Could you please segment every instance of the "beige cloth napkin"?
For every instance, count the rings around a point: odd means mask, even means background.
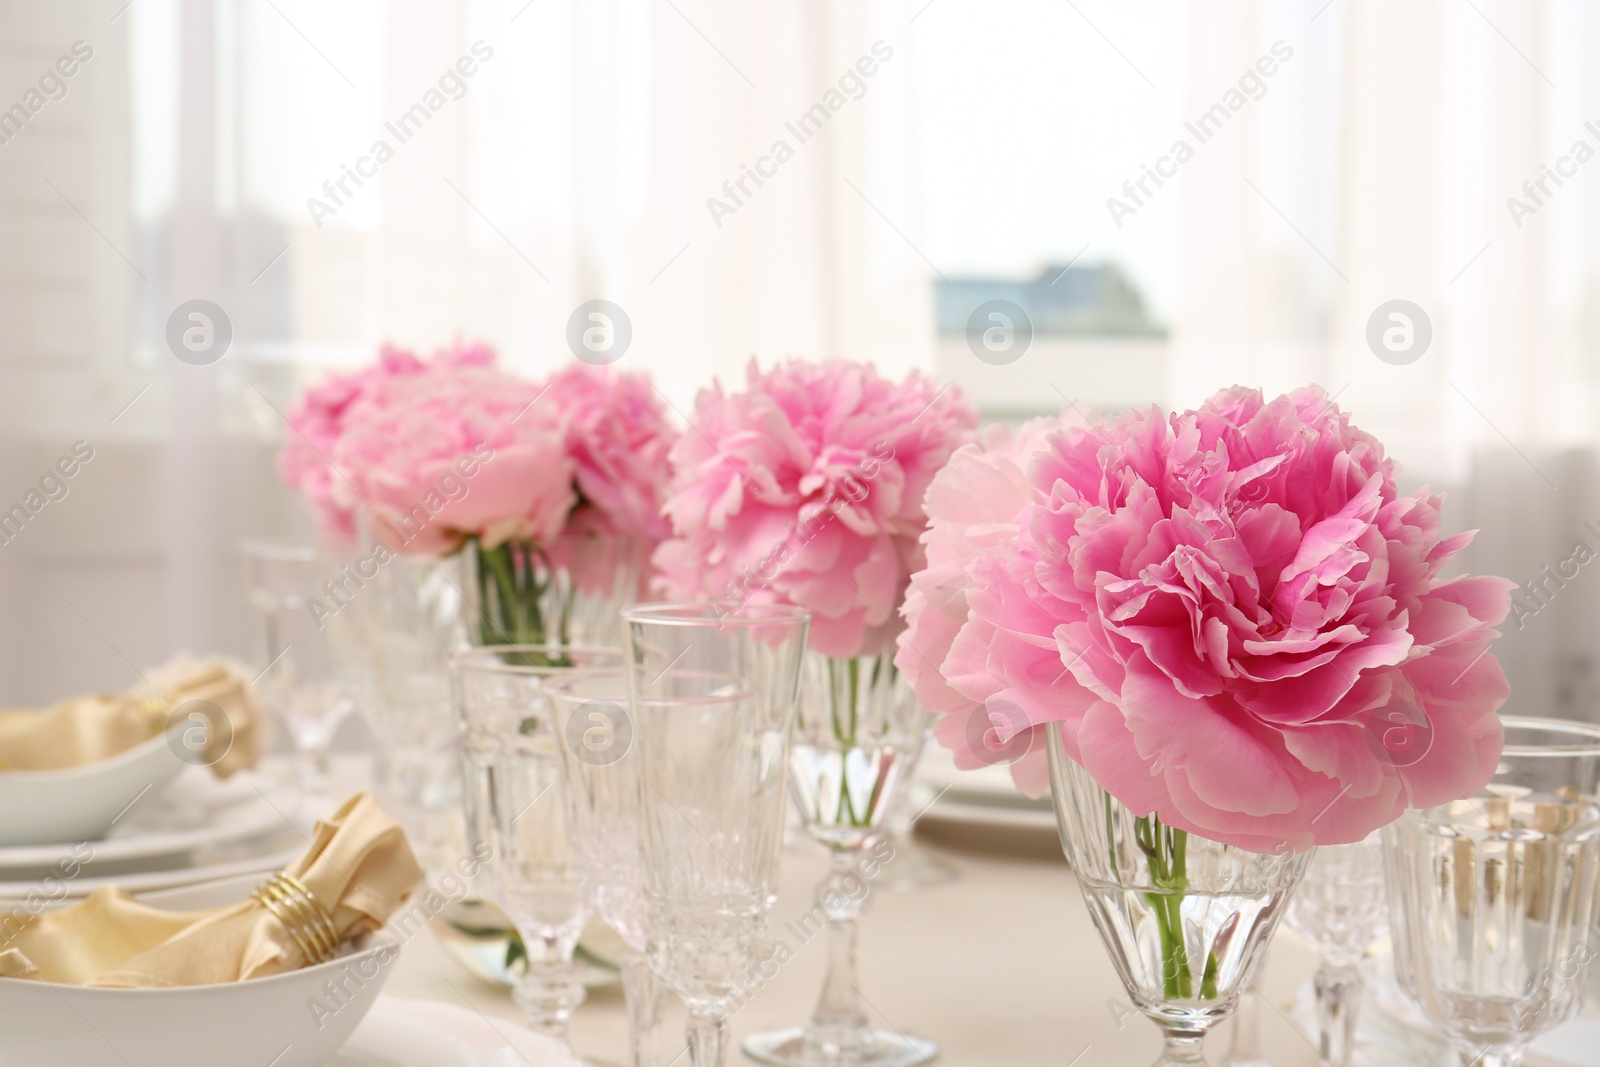
[[[204,731],[206,747],[203,760],[222,779],[255,763],[262,740],[264,718],[245,669],[224,660],[197,661],[180,655],[149,674],[149,687],[134,693],[89,695],[63,701],[43,710],[0,710],[0,770],[56,770],[102,761],[141,744],[168,728],[173,711],[180,711],[179,730],[192,729],[187,720],[195,713],[211,719],[211,728]],[[225,726],[214,721],[219,713],[228,719]]]
[[[32,917],[14,936],[0,928],[0,977],[45,979],[51,982],[116,988],[142,988],[205,985],[267,976],[305,966],[308,961],[277,917],[254,900],[204,912],[174,913],[143,905],[124,890],[107,886],[74,905]],[[311,846],[283,870],[299,878],[331,915],[342,944],[381,927],[417,886],[423,874],[402,829],[364,792],[350,798],[328,822],[318,822]]]

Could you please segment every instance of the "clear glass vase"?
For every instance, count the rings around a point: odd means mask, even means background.
[[[749,1058],[781,1067],[906,1067],[933,1061],[939,1051],[935,1042],[872,1025],[859,986],[856,958],[857,932],[863,904],[878,881],[899,862],[899,854],[885,840],[886,823],[918,759],[927,733],[928,717],[887,654],[840,659],[807,652],[803,672],[801,708],[794,730],[790,763],[790,790],[806,833],[829,848],[833,870],[819,886],[810,918],[827,931],[828,968],[821,996],[811,1018],[802,1025],[748,1035],[741,1046]]]
[[[643,554],[637,541],[629,538],[577,535],[558,538],[547,546],[514,539],[488,548],[472,537],[462,549],[463,616],[469,641],[475,645],[575,645],[617,647],[621,640],[620,609],[637,598]]]
[[[1204,1064],[1202,1040],[1211,1027],[1234,1012],[1241,990],[1249,985],[1310,855],[1266,855],[1207,840],[1163,824],[1156,815],[1139,816],[1111,796],[1064,753],[1058,724],[1049,730],[1050,778],[1061,838],[1092,917],[1132,1003],[1160,1028],[1166,1046],[1155,1067]]]

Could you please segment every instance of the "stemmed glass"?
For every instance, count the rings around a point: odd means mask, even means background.
[[[641,850],[649,926],[648,952],[655,971],[689,1008],[689,1045],[693,1067],[720,1067],[725,1062],[729,1030],[726,1019],[792,952],[772,937],[771,922],[783,832],[785,783],[809,613],[787,606],[728,603],[700,605],[641,605],[623,611],[629,664],[630,711],[640,779]],[[652,659],[663,655],[664,670]]]
[[[1319,1054],[1330,1067],[1348,1067],[1353,1052],[1358,1013],[1365,985],[1356,966],[1372,942],[1386,932],[1387,916],[1381,835],[1373,833],[1361,841],[1349,844],[1320,846],[1313,854],[1304,877],[1289,905],[1287,923],[1321,955],[1321,965],[1314,979],[1319,1027]]]
[[[589,914],[571,841],[558,752],[562,742],[554,726],[547,682],[577,668],[619,668],[623,658],[618,650],[529,645],[503,645],[459,651],[451,659],[468,844],[475,849],[486,844],[489,858],[483,865],[476,888],[503,911],[520,932],[528,962],[513,994],[535,1029],[565,1042],[568,1023],[585,992],[572,956]]]
[[[621,968],[630,1028],[631,1064],[635,1067],[654,1067],[657,1061],[661,989],[647,958],[649,928],[640,851],[639,776],[628,697],[627,677],[624,671],[579,670],[547,683],[546,690],[552,705],[574,853],[589,908],[616,931],[629,948]]]
[[[256,682],[264,703],[287,726],[296,750],[296,769],[299,787],[307,793],[322,794],[328,789],[328,744],[341,721],[354,709],[354,682],[350,668],[357,660],[358,625],[353,611],[327,595],[325,584],[338,578],[337,564],[313,547],[249,540],[239,545],[245,564],[249,599],[264,621],[266,665]]]
[[[884,818],[898,802],[901,788],[920,755],[929,720],[887,654],[844,659],[806,653],[801,706],[791,754],[791,793],[807,832],[830,849],[833,870],[817,889],[818,907],[828,920],[829,967],[817,1008],[804,1026],[752,1034],[742,1044],[746,1054],[757,1061],[794,1067],[830,1065],[874,1065],[891,1067],[930,1062],[939,1051],[933,1042],[871,1027],[863,1005],[856,972],[857,925],[865,896],[855,869],[862,852],[882,840]]]
[[[1251,984],[1266,947],[1305,868],[1308,854],[1261,854],[1206,839],[1163,823],[1156,813],[1139,815],[1108,793],[1064,749],[1060,723],[1051,723],[1047,734],[1051,787],[1062,842],[1093,920],[1133,1004],[1162,1030],[1164,1050],[1155,1067],[1204,1064],[1203,1039],[1210,1028],[1233,1012],[1242,989]]]
[[[1591,964],[1600,946],[1595,924],[1600,878],[1600,727],[1569,721],[1508,717],[1503,720],[1506,741],[1495,777],[1474,797],[1407,813],[1382,832],[1397,980],[1456,1047],[1465,1066],[1516,1067],[1539,1034],[1573,1017],[1582,1005]]]

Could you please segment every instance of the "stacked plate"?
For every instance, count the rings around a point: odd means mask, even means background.
[[[1048,796],[1035,799],[1023,796],[1014,785],[1007,765],[993,765],[971,770],[958,770],[951,752],[929,741],[918,769],[918,781],[932,787],[937,797],[917,821],[918,832],[946,844],[980,850],[1063,859],[1053,808]]]
[[[3,805],[10,814],[0,822],[0,914],[30,914],[83,897],[104,885],[116,884],[133,891],[177,888],[235,876],[274,871],[303,850],[306,840],[291,801],[271,795],[256,776],[247,772],[219,782],[207,768],[180,765],[175,774],[150,776],[137,791],[115,780],[114,760],[78,771],[0,774],[0,785],[7,793],[21,792]],[[65,799],[48,796],[64,785],[50,779],[72,776],[66,794],[74,808],[89,810],[88,821],[58,820]],[[69,835],[72,828],[108,826],[88,840]],[[23,823],[27,829],[8,834],[7,822]],[[103,809],[103,818],[93,817],[95,808]]]

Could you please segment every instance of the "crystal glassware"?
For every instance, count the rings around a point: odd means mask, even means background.
[[[462,820],[461,780],[457,763],[455,719],[451,711],[449,656],[465,644],[461,596],[454,582],[454,562],[394,555],[381,564],[355,570],[365,584],[351,591],[353,609],[361,621],[367,658],[366,718],[374,739],[374,788],[382,803],[402,823],[425,869],[438,870],[454,864],[464,848]]]
[[[657,1059],[661,989],[647,958],[649,926],[640,853],[640,819],[638,757],[634,744],[626,672],[619,670],[577,670],[547,683],[560,756],[573,850],[586,900],[593,912],[612,927],[627,945],[628,953],[621,966],[629,1024],[632,1067],[655,1067]]]
[[[474,888],[504,912],[521,934],[527,965],[513,992],[533,1028],[564,1041],[570,1016],[585,995],[573,954],[589,914],[572,845],[552,706],[545,688],[550,680],[578,668],[620,668],[623,654],[616,650],[539,645],[503,645],[458,651],[451,659],[468,846],[488,852]]]
[[[249,599],[264,621],[266,665],[255,683],[268,709],[287,726],[295,748],[298,785],[306,793],[321,794],[327,791],[328,747],[338,725],[354,709],[357,681],[349,668],[358,658],[359,627],[353,612],[342,610],[329,596],[327,587],[339,578],[339,568],[331,558],[313,547],[251,540],[239,546],[245,565]]]
[[[1288,909],[1287,923],[1319,953],[1321,964],[1313,980],[1317,1006],[1320,1057],[1331,1067],[1348,1067],[1353,1052],[1358,1013],[1365,987],[1357,966],[1372,942],[1386,932],[1388,915],[1386,903],[1381,835],[1377,832],[1358,842],[1317,847]]]
[[[1269,941],[1304,870],[1309,854],[1260,854],[1205,839],[1163,824],[1156,815],[1138,816],[1098,785],[1089,773],[1065,754],[1059,724],[1051,723],[1048,733],[1051,788],[1062,842],[1091,915],[1133,1005],[1159,1026],[1166,1046],[1155,1067],[1204,1064],[1203,1039],[1209,1029],[1234,1011],[1241,989],[1250,985]]]
[[[647,952],[658,976],[681,997],[689,1011],[689,1043],[692,1067],[721,1067],[727,1057],[728,1018],[792,952],[770,929],[783,835],[786,777],[809,614],[780,605],[726,603],[699,605],[642,605],[624,610],[624,634],[628,649],[631,723],[640,783],[641,849],[649,931]]]
[[[857,928],[867,888],[856,869],[862,853],[883,838],[885,818],[899,800],[901,788],[920,755],[929,720],[887,654],[844,659],[806,653],[800,707],[790,759],[790,790],[805,830],[829,849],[833,868],[817,890],[818,912],[826,916],[829,948],[828,969],[819,1003],[806,1025],[748,1035],[742,1046],[747,1056],[762,1062],[796,1067],[862,1065],[898,1067],[932,1061],[938,1048],[930,1041],[872,1027],[859,992],[856,959]]]
[[[1505,744],[1494,778],[1472,798],[1407,812],[1382,833],[1398,983],[1456,1046],[1464,1065],[1516,1067],[1539,1034],[1575,1016],[1583,1002],[1592,961],[1600,946],[1595,926],[1600,877],[1600,727],[1571,721],[1505,717]]]

